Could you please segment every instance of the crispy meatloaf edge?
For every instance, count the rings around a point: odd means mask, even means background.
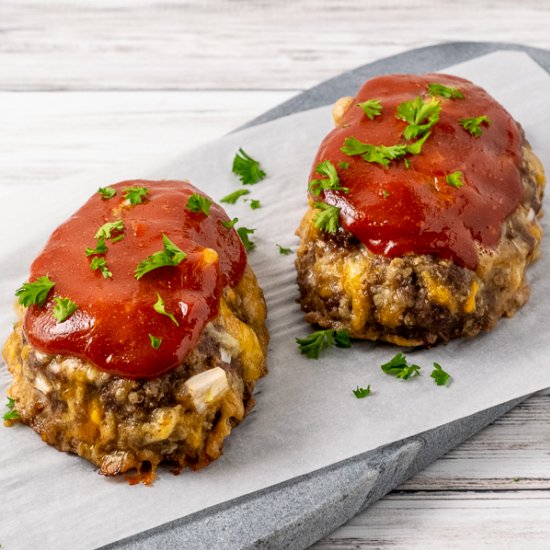
[[[542,230],[538,220],[541,216],[545,177],[542,165],[524,137],[522,148],[521,176],[524,192],[522,201],[503,226],[500,244],[495,250],[478,249],[480,260],[476,271],[459,266],[452,261],[429,255],[413,254],[390,258],[372,253],[354,236],[340,227],[336,234],[320,232],[312,222],[315,211],[311,203],[296,233],[302,240],[297,251],[296,266],[301,305],[307,321],[325,328],[347,329],[353,338],[385,341],[403,346],[430,345],[463,336],[472,336],[492,328],[502,316],[511,316],[528,301],[530,291],[525,275],[526,267],[539,256]]]
[[[236,288],[225,287],[218,315],[206,327],[197,345],[180,366],[154,379],[136,380],[112,375],[79,358],[41,353],[26,341],[20,320],[15,326],[4,347],[3,354],[13,379],[7,394],[15,400],[20,422],[29,425],[49,444],[60,450],[75,453],[98,466],[102,474],[110,476],[136,469],[142,482],[152,482],[156,466],[162,462],[170,464],[174,473],[178,473],[184,468],[200,469],[221,455],[224,440],[254,406],[253,392],[256,382],[267,373],[266,358],[268,339],[265,299],[252,270],[248,266]]]

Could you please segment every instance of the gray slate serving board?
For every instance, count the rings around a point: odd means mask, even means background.
[[[266,548],[300,549],[306,548],[344,523],[358,513],[528,397],[524,396],[440,427],[344,461],[264,490],[206,509],[104,547],[106,549],[191,549],[196,550]],[[243,127],[252,126],[305,110],[329,104],[344,95],[352,95],[365,80],[376,75],[400,72],[417,73],[432,72],[498,50],[515,50],[525,52],[550,74],[550,51],[506,43],[484,43],[462,42],[436,45],[417,49],[362,66],[326,81],[267,112]]]

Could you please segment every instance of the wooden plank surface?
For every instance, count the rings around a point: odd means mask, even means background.
[[[164,91],[116,92],[0,92],[0,160],[0,184],[23,184],[29,182],[48,182],[89,173],[108,173],[115,164],[131,166],[136,162],[148,162],[152,165],[225,134],[292,96],[295,92],[279,91],[252,92],[248,91],[173,92]]]
[[[467,1],[392,0],[226,1],[155,2],[148,0],[97,0],[93,2],[2,0],[0,10],[0,184],[14,185],[79,176],[147,160],[153,163],[222,135],[299,91],[339,72],[407,49],[442,41],[464,40],[509,41],[550,49],[550,2],[537,0]],[[316,548],[495,548],[550,549],[550,391],[535,396],[450,453],[322,541]]]
[[[407,0],[342,0],[338,1],[316,0],[235,0],[156,2],[145,0],[97,0],[90,2],[27,0],[3,0],[0,5],[0,89],[13,90],[144,90],[248,89],[253,90],[307,88],[329,77],[368,62],[419,46],[451,40],[490,41],[506,40],[546,48],[550,27],[550,3],[543,0],[459,1]]]

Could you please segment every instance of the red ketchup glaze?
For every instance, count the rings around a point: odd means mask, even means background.
[[[187,182],[134,180],[112,185],[118,191],[114,198],[105,200],[97,193],[69,219],[54,231],[44,249],[31,266],[30,281],[47,274],[55,284],[44,307],[30,306],[24,320],[24,331],[31,344],[45,353],[77,356],[90,361],[104,371],[129,378],[152,378],[178,366],[197,343],[206,324],[217,314],[223,286],[238,284],[246,265],[246,254],[237,233],[221,225],[229,219],[221,207],[213,203],[208,216],[190,211],[186,208],[188,197],[194,193],[204,194]],[[124,239],[114,243],[106,239],[108,250],[104,256],[113,278],[104,278],[99,270],[92,271],[84,249],[96,246],[95,234],[104,223],[121,219],[125,222]],[[162,233],[188,255],[179,265],[161,267],[144,275],[139,281],[134,278],[135,267],[147,257],[163,249]],[[77,311],[64,322],[58,323],[52,315],[54,296],[68,297],[79,305]],[[123,189],[133,186],[144,186],[149,192],[143,203],[132,206],[123,198]],[[170,318],[155,311],[153,306],[157,300],[157,292],[163,298],[167,312],[172,313],[178,322],[177,327]],[[149,334],[163,339],[159,349],[152,349]],[[219,257],[204,253],[207,248],[215,249]]]
[[[402,256],[409,253],[428,254],[451,260],[474,271],[478,264],[477,242],[485,249],[495,248],[500,241],[503,222],[509,217],[522,200],[522,189],[520,173],[522,136],[518,126],[506,110],[482,89],[461,78],[439,74],[421,75],[392,75],[375,78],[365,83],[340,123],[322,142],[309,179],[319,178],[314,169],[319,162],[330,159],[337,168],[342,186],[349,187],[349,194],[325,190],[324,201],[341,208],[340,224],[375,253],[391,257]],[[441,106],[439,122],[434,126],[419,155],[408,155],[410,169],[406,168],[403,159],[392,161],[388,168],[364,160],[359,156],[348,156],[340,151],[346,137],[354,137],[365,143],[389,146],[407,142],[401,135],[408,123],[396,118],[397,106],[418,96],[429,102],[428,83],[437,83],[460,89],[465,99],[445,99],[438,96]],[[486,114],[493,123],[482,127],[482,135],[476,138],[459,125],[459,119],[475,117]],[[380,99],[383,108],[382,115],[370,121],[356,104],[368,99]],[[445,176],[456,171],[463,172],[464,185],[458,189],[446,184]],[[338,168],[339,161],[349,162],[349,169]]]

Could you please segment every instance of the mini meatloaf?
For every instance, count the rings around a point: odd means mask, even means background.
[[[30,425],[51,446],[80,455],[99,467],[103,475],[114,475],[135,469],[139,475],[135,479],[150,483],[158,463],[167,462],[176,474],[187,466],[197,470],[220,456],[225,438],[252,408],[254,384],[266,373],[267,330],[265,301],[237,233],[223,210],[186,181],[126,181],[101,190],[53,233],[44,250],[32,264],[29,281],[18,290],[20,318],[4,347],[4,356],[14,380],[8,391],[21,422]]]
[[[510,316],[528,300],[530,290],[525,277],[526,267],[538,257],[542,231],[539,222],[545,179],[542,165],[530,147],[519,124],[486,91],[463,79],[440,74],[420,75],[388,75],[367,81],[355,98],[341,98],[333,109],[336,127],[322,142],[312,169],[309,186],[309,206],[296,233],[301,238],[296,263],[302,306],[308,322],[338,330],[347,329],[351,337],[385,341],[404,346],[429,345],[491,329],[502,316]]]

